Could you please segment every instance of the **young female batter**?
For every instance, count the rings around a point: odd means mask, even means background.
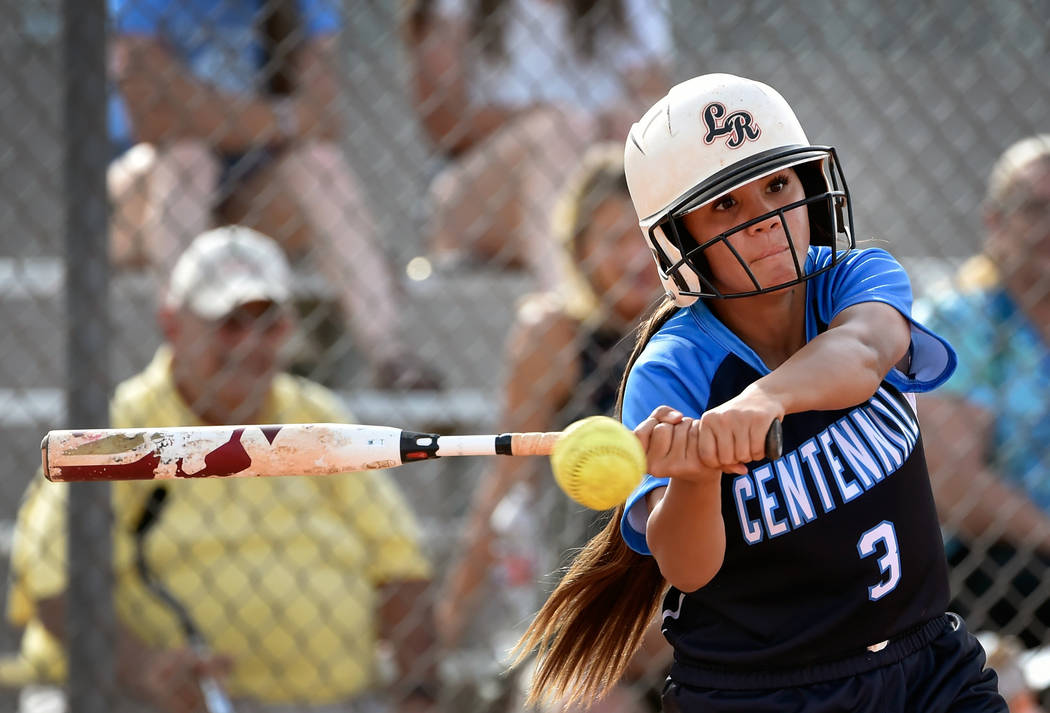
[[[668,296],[643,330],[621,389],[622,418],[645,445],[650,473],[607,528],[588,543],[534,620],[519,647],[541,652],[531,697],[563,696],[592,701],[616,680],[651,618],[662,610],[662,629],[676,655],[663,696],[665,711],[938,712],[1006,711],[994,672],[984,668],[984,653],[957,616],[944,613],[949,594],[944,553],[910,392],[930,390],[950,376],[956,362],[951,346],[910,319],[911,293],[906,274],[885,250],[855,250],[849,194],[833,148],[811,145],[789,105],[769,86],[730,75],[705,75],[677,86],[633,126],[626,143],[625,166],[633,202]],[[784,455],[771,462],[764,455],[764,437],[774,418],[784,421]]]

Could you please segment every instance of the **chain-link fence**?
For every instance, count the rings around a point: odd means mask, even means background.
[[[500,675],[507,651],[568,550],[582,543],[596,520],[556,491],[545,461],[447,459],[362,478],[176,483],[151,529],[134,534],[152,491],[135,483],[77,487],[67,494],[38,480],[37,442],[52,427],[348,420],[452,433],[559,429],[582,416],[610,411],[633,323],[661,293],[649,258],[624,212],[617,160],[628,126],[675,81],[715,70],[750,76],[774,85],[796,110],[812,142],[837,146],[850,184],[860,240],[891,250],[909,269],[924,315],[959,342],[964,375],[924,418],[953,567],[952,591],[973,625],[1038,647],[1047,643],[1050,545],[1045,444],[1049,443],[1045,245],[1050,175],[1028,168],[992,201],[984,201],[992,165],[1014,141],[1050,130],[1050,6],[1045,2],[710,2],[699,0],[435,0],[404,3],[319,0],[0,0],[1,219],[0,312],[7,336],[0,351],[0,431],[7,451],[2,538],[13,554],[0,672],[12,708],[56,696],[67,679],[72,711],[118,710],[124,697],[149,697],[162,687],[157,670],[178,671],[185,631],[136,566],[136,556],[191,614],[209,647],[233,660],[226,684],[239,710],[297,710],[310,703],[342,711],[439,699],[446,710],[514,710],[518,681]],[[611,711],[650,711],[668,659],[658,636],[607,704]],[[952,277],[990,238],[1024,234],[1035,247],[965,264],[966,287]],[[277,246],[223,233],[179,263],[194,236],[228,223],[254,227]],[[65,624],[69,668],[50,628]],[[69,531],[69,572],[60,566]]]

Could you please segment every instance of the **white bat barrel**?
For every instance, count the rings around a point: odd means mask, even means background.
[[[317,475],[401,465],[401,428],[321,423],[265,426],[191,427],[114,430],[51,431],[41,444],[45,476],[55,481],[123,480],[210,477],[251,477],[285,475]]]

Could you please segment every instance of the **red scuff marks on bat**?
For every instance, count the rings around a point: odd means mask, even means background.
[[[266,426],[259,428],[267,439],[270,445],[272,445],[277,435],[283,427],[280,426]]]
[[[194,473],[188,473],[183,470],[183,459],[179,458],[176,462],[176,478],[197,478],[233,475],[247,469],[252,463],[251,458],[246,451],[240,441],[244,428],[238,428],[233,431],[228,442],[210,452],[204,456],[205,465],[202,469]]]
[[[129,480],[149,480],[155,478],[155,471],[160,462],[160,457],[155,453],[151,452],[134,462],[104,465],[62,466],[58,468],[58,474],[55,480],[62,482],[108,481]]]

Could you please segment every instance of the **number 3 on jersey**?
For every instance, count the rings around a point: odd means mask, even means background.
[[[883,597],[896,587],[900,578],[900,557],[898,544],[893,524],[888,521],[883,521],[878,525],[862,534],[858,542],[857,546],[860,557],[864,558],[879,554],[880,550],[884,552],[877,560],[881,572],[887,576],[877,584],[868,587],[870,601],[875,601]]]

